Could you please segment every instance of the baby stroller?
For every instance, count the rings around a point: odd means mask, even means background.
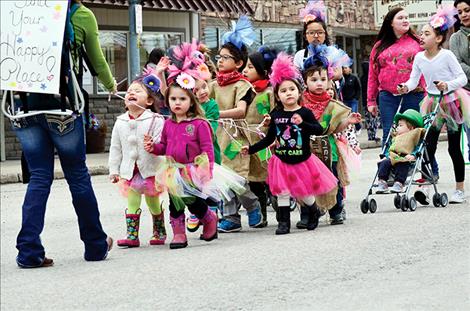
[[[412,166],[412,168],[404,185],[404,194],[396,193],[394,199],[394,206],[403,211],[415,211],[417,207],[417,202],[414,196],[410,196],[412,185],[432,185],[434,190],[434,194],[432,198],[433,205],[436,207],[442,206],[443,207],[447,206],[448,202],[448,197],[446,193],[439,193],[436,185],[436,181],[432,175],[431,165],[426,147],[426,138],[431,127],[435,119],[443,97],[443,93],[441,92],[439,100],[439,104],[435,107],[434,111],[428,115],[424,117],[424,124],[425,132],[424,136],[419,143],[416,155],[416,160]],[[367,212],[374,213],[377,211],[377,202],[372,196],[378,194],[372,190],[377,187],[378,175],[378,169],[377,171],[371,185],[368,190],[367,196],[361,201],[360,206],[362,213],[366,214]],[[390,131],[385,144],[380,155],[381,159],[385,157],[385,151],[388,149],[391,142],[391,135],[392,131]],[[418,183],[413,181],[417,172],[421,173],[425,181],[424,183]],[[400,111],[403,99],[403,96],[397,109]],[[426,169],[421,169],[423,165]]]

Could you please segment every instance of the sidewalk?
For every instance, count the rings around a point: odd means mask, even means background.
[[[0,163],[0,184],[16,183],[22,181],[21,166],[20,160],[9,160]],[[98,154],[87,154],[87,165],[91,175],[108,175],[108,153],[102,153]],[[368,141],[367,136],[367,130],[362,130],[358,138],[360,142],[361,149],[381,148],[381,144],[373,141]],[[64,178],[58,157],[57,159],[56,157],[54,169],[54,179],[60,179]],[[446,133],[441,133],[439,140],[444,140],[447,138]],[[377,134],[378,138],[382,136],[382,130],[379,130]],[[381,151],[377,150],[377,154]]]

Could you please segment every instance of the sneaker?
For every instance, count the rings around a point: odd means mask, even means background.
[[[462,203],[466,201],[464,191],[460,190],[455,190],[450,199],[449,203],[457,204]]]
[[[388,185],[386,181],[382,180],[379,180],[376,192],[378,194],[382,194],[389,193]]]
[[[331,219],[330,224],[333,225],[339,225],[344,223],[344,220],[342,216],[340,215],[342,214],[338,214],[338,215],[331,217]]]
[[[241,230],[242,228],[241,224],[237,223],[231,221],[226,219],[222,219],[218,225],[218,231],[224,233],[237,232]]]
[[[196,232],[198,229],[200,225],[199,219],[195,216],[195,215],[191,214],[190,215],[187,219],[187,230],[190,232]]]
[[[390,192],[395,193],[399,193],[403,192],[403,184],[399,182],[395,182],[391,188],[390,187]]]
[[[430,203],[430,201],[428,191],[425,187],[420,187],[414,194],[414,198],[422,205],[429,205]]]
[[[250,227],[255,228],[262,224],[263,222],[262,216],[261,212],[259,208],[256,208],[250,212],[247,212],[248,219],[249,225]]]

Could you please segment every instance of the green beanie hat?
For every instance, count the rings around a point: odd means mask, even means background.
[[[400,120],[403,119],[409,122],[416,127],[421,128],[424,126],[423,118],[421,114],[417,111],[413,109],[409,109],[401,113],[397,113],[394,118],[394,122],[396,123]]]

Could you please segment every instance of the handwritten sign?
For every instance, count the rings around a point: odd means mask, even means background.
[[[0,43],[0,74],[1,80],[0,89],[18,91],[54,94],[59,94],[60,74],[60,67],[64,30],[68,4],[68,0],[16,0],[12,1],[0,1],[0,7],[2,13]]]
[[[453,6],[454,0],[374,0],[375,22],[377,27],[380,27],[386,14],[392,9],[396,7],[402,7],[409,15],[409,20],[412,25],[426,24],[429,20],[431,16],[435,14],[437,10],[441,5],[446,7],[449,6]]]

